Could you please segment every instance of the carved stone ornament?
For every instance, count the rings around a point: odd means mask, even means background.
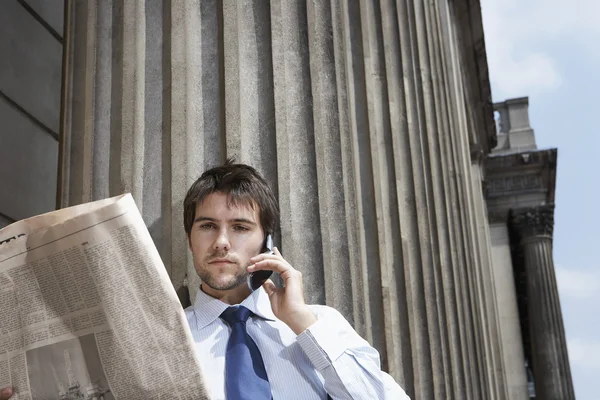
[[[513,227],[516,228],[524,239],[535,236],[552,236],[554,224],[554,204],[553,204],[523,209],[513,210],[512,209],[510,221]]]
[[[490,179],[489,186],[488,195],[493,196],[500,196],[498,195],[507,196],[515,194],[513,193],[525,192],[537,189],[543,189],[543,183],[540,175],[536,174],[521,174],[519,175],[514,175],[502,177],[494,179]]]

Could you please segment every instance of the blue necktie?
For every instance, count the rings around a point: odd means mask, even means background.
[[[251,314],[250,310],[242,306],[232,306],[225,310],[220,316],[231,328],[231,334],[227,345],[225,365],[225,385],[228,400],[253,400],[272,399],[270,386],[263,361],[257,345],[248,334],[246,328],[246,322]]]

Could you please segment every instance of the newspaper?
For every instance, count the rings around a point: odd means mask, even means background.
[[[168,275],[131,195],[121,196],[60,210],[15,223],[0,231],[0,387],[14,386],[16,400],[75,399],[98,400],[207,399],[199,362],[196,358],[193,339],[184,314]]]

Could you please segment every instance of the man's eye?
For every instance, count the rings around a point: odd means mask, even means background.
[[[209,230],[214,228],[214,225],[212,224],[202,224],[198,227],[202,230]]]
[[[249,230],[249,228],[245,226],[240,225],[236,225],[235,227],[234,225],[234,230],[244,232]]]

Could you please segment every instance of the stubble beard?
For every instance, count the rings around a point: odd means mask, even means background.
[[[238,273],[233,276],[225,282],[219,280],[210,270],[210,266],[208,263],[204,262],[201,268],[196,268],[198,275],[201,280],[202,284],[206,285],[212,289],[222,291],[231,290],[236,288],[242,284],[246,284],[247,278],[249,274],[246,270],[246,268],[239,270]]]

